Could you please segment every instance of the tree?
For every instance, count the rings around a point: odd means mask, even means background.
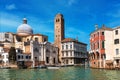
[[[16,51],[15,47],[11,47],[9,51],[9,62],[11,63],[15,63],[16,61]]]

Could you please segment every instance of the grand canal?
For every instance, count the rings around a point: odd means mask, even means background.
[[[0,80],[120,80],[120,71],[118,70],[106,70],[92,69],[88,68],[76,67],[66,67],[59,69],[55,70],[41,69],[0,69]]]

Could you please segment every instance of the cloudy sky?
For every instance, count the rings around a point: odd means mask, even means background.
[[[21,23],[22,25],[22,20],[25,16],[27,18],[28,22],[29,25],[33,28],[34,32],[34,33],[38,33],[48,35],[49,39],[50,42],[54,42],[54,18],[57,13],[59,13],[63,14],[65,21],[65,34],[66,38],[70,37],[75,39],[77,36],[79,40],[80,41],[88,44],[88,49],[89,47],[89,35],[92,31],[96,30],[95,29],[94,25],[97,24],[100,28],[104,23],[107,27],[111,27],[112,28],[120,25],[120,0],[0,0],[0,32],[12,32],[16,33],[17,28]]]

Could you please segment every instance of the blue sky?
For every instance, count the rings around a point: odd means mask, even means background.
[[[107,26],[112,28],[120,25],[120,0],[0,0],[0,32],[12,32],[16,33],[17,28],[21,23],[22,25],[22,20],[24,16],[28,19],[28,24],[33,28],[34,32],[34,33],[38,33],[48,35],[49,39],[50,42],[54,42],[54,18],[57,13],[62,13],[64,17],[65,21],[65,34],[66,38],[71,37],[69,38],[74,38],[78,37],[79,41],[83,42],[88,44],[88,49],[89,47],[89,35],[92,31],[96,30],[95,29],[94,25],[96,24],[100,27],[104,24]]]

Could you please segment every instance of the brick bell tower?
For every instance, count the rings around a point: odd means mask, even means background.
[[[61,63],[61,54],[62,56],[61,51],[61,42],[64,38],[64,19],[62,14],[57,14],[54,20],[54,42],[55,46],[59,48],[59,60]]]

